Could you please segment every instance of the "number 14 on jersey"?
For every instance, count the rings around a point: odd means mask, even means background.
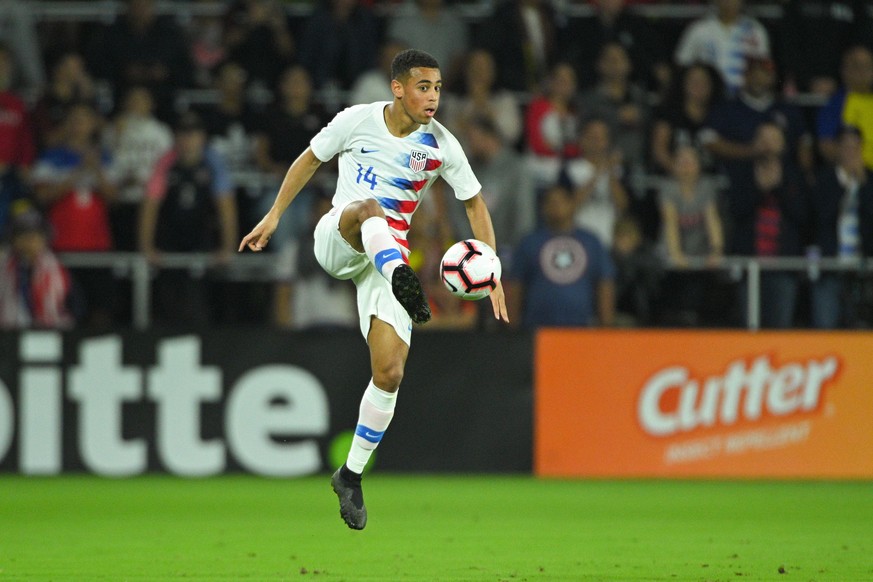
[[[374,190],[376,186],[376,180],[377,176],[373,171],[373,166],[370,166],[365,170],[362,164],[358,163],[358,167],[356,183],[360,184],[362,181],[370,185],[370,190]]]

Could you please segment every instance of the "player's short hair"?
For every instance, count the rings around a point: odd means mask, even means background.
[[[415,49],[407,49],[397,54],[392,61],[391,70],[391,74],[392,80],[401,80],[409,75],[412,68],[429,68],[440,69],[439,65],[436,59],[429,54],[423,51]]]

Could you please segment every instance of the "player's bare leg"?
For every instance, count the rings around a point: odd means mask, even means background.
[[[359,530],[365,527],[367,520],[367,512],[361,486],[361,474],[373,451],[377,447],[393,416],[396,395],[402,378],[409,347],[397,334],[390,324],[373,317],[368,337],[373,377],[362,400],[357,427],[347,462],[332,475],[331,484],[339,499],[341,517],[350,528]]]
[[[418,278],[414,272],[404,261],[400,247],[389,231],[383,210],[374,199],[349,203],[340,218],[340,233],[359,252],[365,252],[381,274],[392,284],[392,292],[414,322],[421,324],[431,320],[431,311]]]

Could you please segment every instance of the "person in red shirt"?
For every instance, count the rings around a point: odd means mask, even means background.
[[[32,179],[36,198],[46,209],[49,220],[54,230],[53,248],[57,251],[108,251],[113,247],[111,238],[107,206],[115,199],[116,187],[109,171],[109,156],[95,143],[100,119],[90,104],[80,103],[70,108],[63,129],[62,142],[56,147],[51,148],[42,153],[34,167]]]
[[[543,94],[534,97],[528,105],[525,117],[524,141],[529,155],[531,168],[538,186],[543,187],[556,182],[562,164],[565,160],[575,158],[580,155],[578,144],[578,132],[577,85],[575,69],[569,63],[559,63],[552,68]]]
[[[14,56],[8,46],[0,42],[0,171],[4,173],[11,168],[26,169],[33,163],[35,156],[35,146],[26,106],[22,99],[10,89],[14,75],[15,67]]]

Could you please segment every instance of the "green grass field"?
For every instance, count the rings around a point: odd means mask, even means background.
[[[88,476],[52,478],[0,477],[0,580],[380,580],[451,581],[594,580],[821,580],[854,581],[873,580],[873,487],[872,483],[652,481],[564,481],[502,476],[401,476],[375,473],[364,481],[370,519],[364,532],[350,531],[341,521],[327,475],[296,480],[269,480],[244,475],[192,481],[162,475],[115,481]]]

